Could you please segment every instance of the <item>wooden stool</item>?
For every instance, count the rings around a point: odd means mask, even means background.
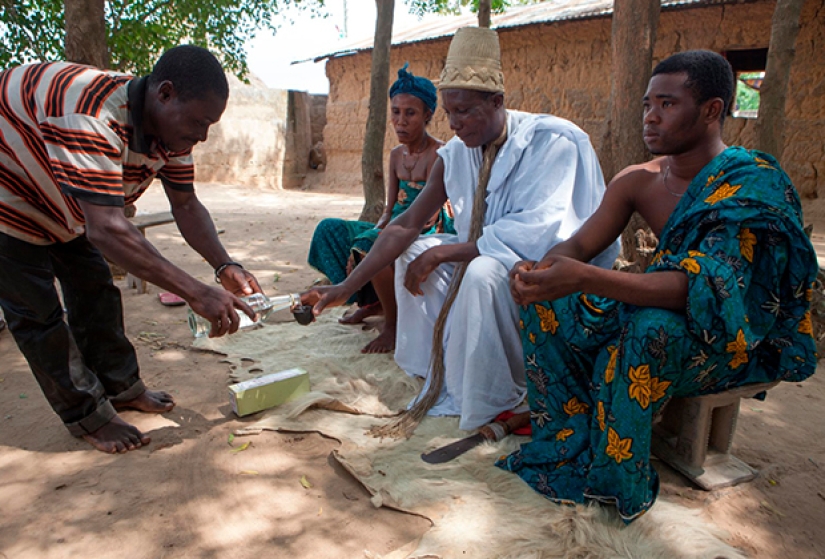
[[[777,382],[746,385],[716,394],[687,398],[675,398],[666,405],[660,421],[653,426],[651,446],[654,454],[687,477],[702,489],[712,490],[752,480],[758,472],[731,454],[730,450],[738,416],[741,398],[750,398],[777,385]]]
[[[159,212],[148,214],[136,215],[129,220],[141,233],[145,239],[146,233],[146,229],[153,226],[162,225],[174,222],[174,218],[170,212]],[[137,289],[137,293],[146,293],[147,289],[147,282],[129,273],[126,274],[127,287]]]

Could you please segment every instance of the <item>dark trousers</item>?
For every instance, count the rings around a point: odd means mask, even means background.
[[[0,233],[0,301],[9,329],[50,404],[73,435],[78,436],[92,432],[109,422],[116,414],[113,403],[134,399],[146,390],[140,378],[135,350],[125,335],[120,291],[113,283],[109,267],[99,251],[83,236],[66,243],[35,245]],[[59,280],[67,313],[66,319],[55,286],[55,278]]]

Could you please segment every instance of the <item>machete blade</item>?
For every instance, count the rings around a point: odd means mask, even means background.
[[[485,437],[480,433],[478,433],[469,437],[462,439],[421,455],[422,460],[431,464],[438,464],[450,461],[485,441]]]

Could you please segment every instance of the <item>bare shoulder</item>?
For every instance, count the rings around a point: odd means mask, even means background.
[[[663,158],[657,158],[650,161],[635,165],[628,166],[615,175],[608,185],[609,189],[638,191],[650,185],[656,180],[662,169],[662,162]]]
[[[390,159],[391,161],[400,157],[404,151],[406,149],[404,144],[399,144],[393,148],[392,149],[390,153]]]
[[[424,153],[429,157],[434,160],[438,156],[437,151],[444,145],[443,141],[437,138],[431,137],[432,141],[428,146]]]
[[[392,173],[395,173],[398,168],[399,168],[402,157],[403,151],[405,147],[402,143],[393,148],[390,152],[389,159],[389,167]]]

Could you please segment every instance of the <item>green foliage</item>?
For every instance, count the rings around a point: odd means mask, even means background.
[[[58,60],[63,54],[63,0],[41,0],[37,2],[23,2],[16,0],[0,0],[0,69],[36,60]]]
[[[479,0],[408,0],[407,3],[410,7],[410,13],[420,16],[430,12],[448,15],[455,15],[461,13],[465,8],[469,7],[472,13],[478,13]],[[502,13],[508,8],[515,5],[522,5],[539,3],[543,0],[491,0],[491,9],[492,13]]]
[[[741,79],[764,78],[764,72],[754,72],[752,73],[743,73],[739,74],[737,81],[735,107],[735,111],[757,111],[759,107],[760,93],[741,81]]]
[[[106,0],[105,5],[111,68],[140,75],[148,73],[162,52],[176,45],[186,43],[204,46],[216,54],[227,69],[242,77],[248,72],[244,43],[254,37],[258,29],[276,30],[282,18],[282,12],[291,7],[308,10],[314,15],[320,15],[324,0],[145,0],[138,2],[130,0]],[[64,58],[63,44],[65,35],[63,19],[63,0],[0,0],[0,69],[26,62],[60,60]]]

